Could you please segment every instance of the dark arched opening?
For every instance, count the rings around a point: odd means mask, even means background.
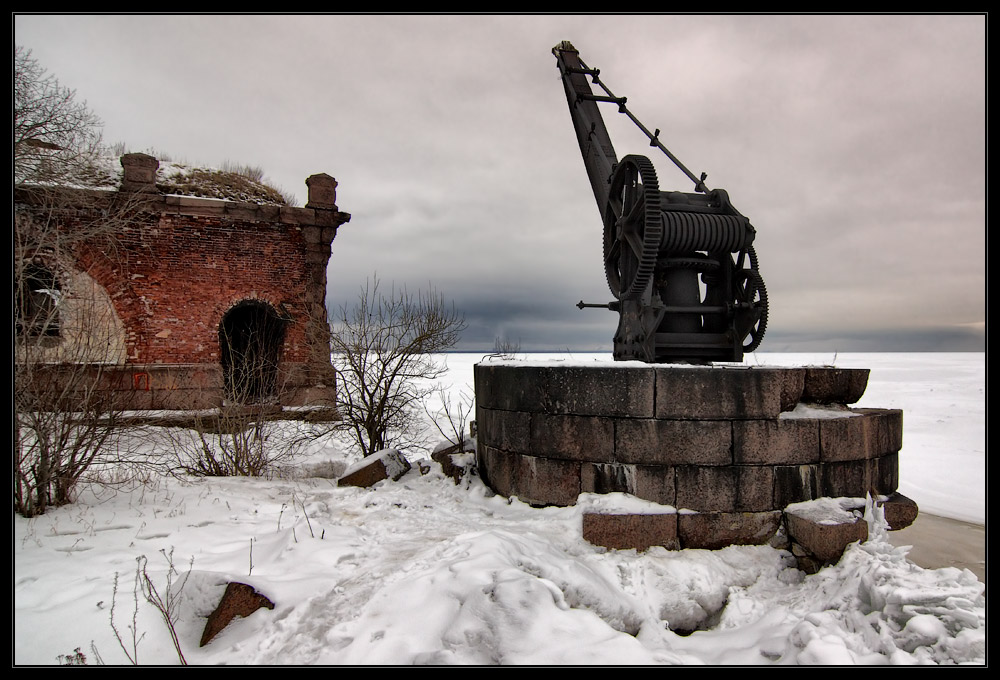
[[[278,384],[278,367],[285,334],[286,322],[269,304],[259,301],[244,301],[229,310],[222,319],[219,332],[220,354],[227,398],[236,403],[258,403],[276,397]]]

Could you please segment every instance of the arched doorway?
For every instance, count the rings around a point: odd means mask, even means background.
[[[278,384],[278,366],[285,335],[286,321],[267,303],[255,300],[249,300],[237,304],[224,315],[219,329],[220,353],[227,399],[236,403],[258,403],[276,397]]]

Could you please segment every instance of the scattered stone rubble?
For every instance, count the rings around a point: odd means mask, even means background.
[[[274,603],[269,599],[256,591],[251,585],[230,581],[217,607],[208,617],[200,643],[202,647],[206,645],[236,617],[246,617],[261,608],[274,609]]]
[[[395,482],[411,469],[411,465],[403,453],[395,449],[385,449],[369,456],[349,467],[338,479],[338,486],[351,486],[368,487],[388,478]],[[452,478],[457,485],[463,477],[474,473],[476,466],[474,440],[465,439],[457,444],[441,446],[431,454],[431,459],[440,465],[444,474]],[[421,475],[430,473],[430,466],[417,461]]]
[[[475,442],[469,439],[463,439],[463,441],[449,446],[443,446],[435,450],[431,455],[431,459],[440,465],[444,474],[452,479],[457,485],[465,475],[475,472]]]
[[[411,465],[402,452],[396,449],[385,449],[369,455],[347,469],[338,481],[338,486],[348,486],[369,487],[380,481],[387,479],[397,480],[411,469]]]

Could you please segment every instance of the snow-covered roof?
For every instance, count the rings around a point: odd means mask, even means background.
[[[241,166],[217,168],[170,161],[160,161],[156,178],[156,187],[162,194],[211,198],[263,205],[290,205],[291,201],[278,189],[267,184],[258,169]],[[107,155],[83,162],[63,164],[59,173],[41,184],[77,189],[116,191],[121,186],[123,170],[119,156]]]

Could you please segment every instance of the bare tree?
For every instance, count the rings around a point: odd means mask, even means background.
[[[137,202],[131,196],[83,190],[79,183],[89,169],[100,175],[95,159],[100,139],[99,121],[65,88],[61,87],[23,48],[16,48],[14,82],[14,345],[14,508],[26,517],[43,513],[49,506],[72,502],[74,488],[87,474],[121,453],[121,415],[129,400],[129,385],[120,385],[114,367],[125,361],[124,333],[110,296],[79,262],[84,247],[113,258],[116,233],[128,222]]]
[[[49,183],[91,185],[101,169],[96,161],[101,155],[101,122],[85,103],[79,102],[74,91],[63,86],[38,63],[27,49],[16,45],[14,58],[13,97],[14,118],[13,125],[14,177],[15,184],[34,183]]]
[[[421,406],[425,398],[436,389],[432,382],[447,370],[438,354],[454,347],[466,325],[463,317],[433,289],[413,295],[405,289],[391,288],[388,294],[382,293],[377,275],[366,283],[354,304],[341,306],[333,332],[333,360],[339,374],[338,404],[344,423],[365,456],[392,446],[400,447],[414,442],[423,429]]]

